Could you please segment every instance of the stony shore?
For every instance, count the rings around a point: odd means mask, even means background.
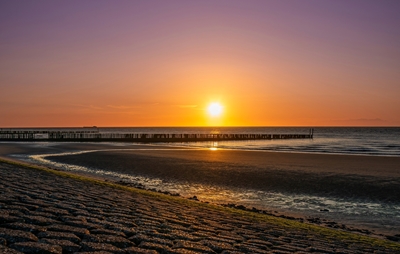
[[[158,253],[338,253],[400,253],[400,244],[394,242],[317,226],[254,213],[215,206],[181,198],[129,188],[60,172],[15,164],[0,162],[0,253]]]

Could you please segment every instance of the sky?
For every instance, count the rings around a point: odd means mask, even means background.
[[[0,127],[154,126],[400,126],[400,0],[371,1],[367,0],[259,0],[179,1],[165,0],[109,1],[99,0],[45,1],[0,0]],[[207,107],[212,103],[220,103],[223,112],[216,116],[209,113]]]

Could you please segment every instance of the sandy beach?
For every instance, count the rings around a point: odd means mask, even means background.
[[[0,190],[2,194],[0,200],[0,253],[75,253],[79,252],[92,253],[302,253],[314,252],[335,253],[397,253],[400,249],[400,245],[394,242],[340,231],[270,216],[233,209],[219,207],[199,202],[126,187],[76,176],[58,171],[34,168],[0,162]]]
[[[400,226],[396,221],[400,189],[400,157],[343,155],[269,152],[261,151],[196,149],[147,145],[131,145],[112,143],[95,144],[91,143],[4,143],[0,148],[0,156],[16,159],[22,159],[31,154],[55,154],[82,151],[92,151],[82,154],[46,157],[52,161],[78,165],[93,169],[89,174],[79,170],[73,172],[93,177],[118,182],[123,179],[114,178],[99,174],[97,170],[124,175],[141,176],[147,179],[159,179],[157,186],[147,188],[158,188],[169,185],[174,193],[196,195],[202,200],[219,204],[238,203],[241,196],[228,196],[222,191],[235,189],[236,193],[252,189],[252,193],[263,192],[270,196],[268,193],[279,193],[278,197],[269,199],[259,206],[253,202],[241,203],[250,207],[255,206],[264,210],[302,218],[313,217],[323,218],[357,228],[363,228],[379,234],[395,235]],[[281,206],[295,207],[302,206],[295,210]],[[381,215],[374,215],[377,206]],[[316,200],[309,199],[323,199],[321,204]],[[326,208],[325,203],[334,204]],[[201,193],[194,192],[200,189]]]
[[[118,144],[68,143],[62,144],[58,143],[41,145],[40,143],[3,143],[0,148],[0,156],[6,157],[27,155],[38,154],[54,154],[79,151],[100,151],[82,154],[51,157],[47,157],[51,160],[101,169],[111,169],[123,173],[133,173],[168,179],[177,179],[181,181],[227,184],[238,186],[298,192],[323,192],[328,195],[351,195],[390,201],[400,201],[400,197],[395,193],[399,190],[400,178],[400,157],[319,154],[258,151],[195,149],[163,146],[129,145],[119,146]]]

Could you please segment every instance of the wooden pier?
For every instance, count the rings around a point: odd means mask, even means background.
[[[0,129],[0,141],[19,141],[26,142],[30,141],[39,142],[133,142],[146,143],[169,142],[188,142],[211,141],[223,141],[246,140],[262,140],[285,139],[313,139],[313,129],[310,129],[309,134],[155,134],[123,133],[111,133],[107,132],[101,133],[97,131],[88,131],[84,130],[78,131],[55,131],[51,130],[47,131],[43,130],[32,130],[28,131],[18,130],[4,130]]]

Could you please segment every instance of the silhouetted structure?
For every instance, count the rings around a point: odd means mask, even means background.
[[[310,129],[309,134],[163,134],[113,133],[101,133],[97,130],[76,130],[72,131],[54,130],[27,130],[5,129],[0,129],[0,141],[39,141],[70,142],[139,142],[143,143],[166,142],[186,142],[209,141],[216,141],[249,140],[261,140],[284,139],[313,139],[313,129]]]

